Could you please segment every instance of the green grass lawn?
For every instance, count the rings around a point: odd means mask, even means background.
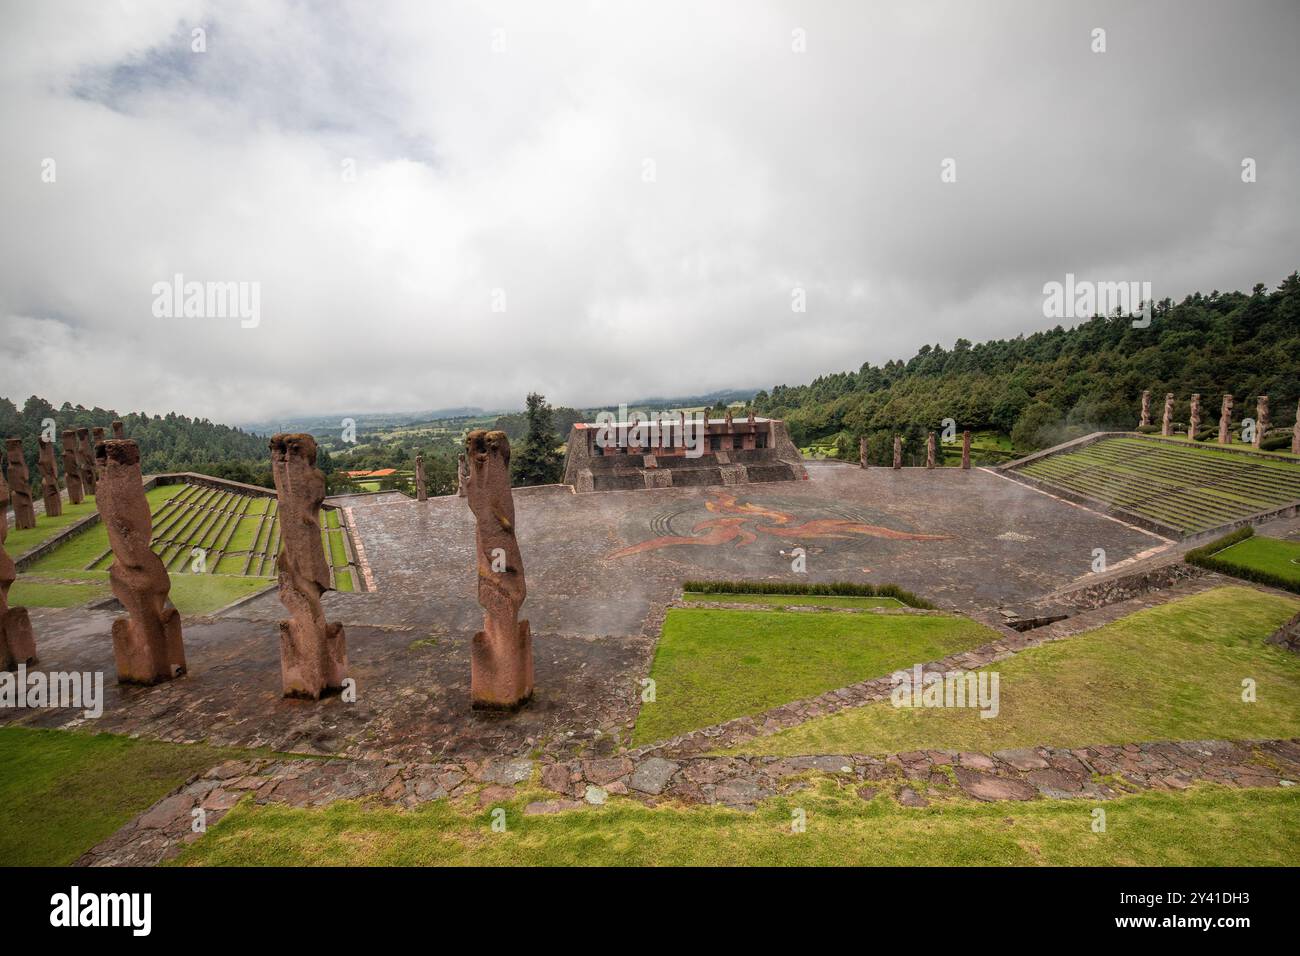
[[[668,610],[650,674],[656,685],[656,701],[643,703],[632,737],[636,746],[840,687],[916,663],[927,661],[995,640],[996,633],[968,619],[944,615],[889,615],[676,608]]]
[[[0,866],[65,866],[182,783],[192,774],[243,752],[198,745],[181,745],[133,740],[122,736],[6,727],[0,729]]]
[[[987,720],[970,708],[896,708],[887,700],[843,711],[740,746],[737,751],[772,754],[883,753],[927,749],[993,750],[1038,745],[1065,747],[1153,740],[1287,738],[1300,735],[1300,657],[1264,642],[1265,638],[1300,607],[1300,602],[1242,587],[1224,587],[1144,610],[1086,634],[1029,649],[985,669],[1000,672],[1000,714]],[[1256,681],[1257,702],[1245,703],[1241,698],[1243,678]]]
[[[1280,576],[1294,584],[1300,584],[1300,550],[1300,543],[1255,535],[1215,554],[1216,558],[1242,567],[1265,571]]]
[[[865,597],[830,595],[804,595],[705,593],[688,591],[684,593],[684,601],[692,602],[739,603],[778,607],[802,606],[838,608],[896,608],[906,606],[895,598],[883,597]]]
[[[46,575],[32,573],[20,575],[10,591],[10,603],[17,606],[36,607],[69,607],[112,596],[108,573],[104,571],[70,571]],[[184,614],[202,614],[212,612],[274,583],[274,578],[262,577],[171,572],[170,600]]]
[[[16,558],[47,540],[84,517],[96,513],[94,496],[87,496],[81,504],[73,505],[64,500],[61,515],[54,518],[37,515],[36,527],[31,529],[11,529],[6,539],[4,547],[11,557]],[[39,480],[33,494],[39,495]]]
[[[866,803],[849,787],[824,778],[812,789],[766,801],[753,813],[710,807],[644,806],[617,797],[607,805],[542,816],[523,816],[522,805],[542,794],[524,795],[506,804],[506,831],[492,832],[489,809],[473,813],[441,800],[413,812],[364,808],[350,801],[321,809],[296,809],[278,805],[256,807],[246,800],[181,854],[179,865],[257,866],[426,865],[653,866],[698,865],[741,866],[1000,865],[1293,866],[1300,862],[1300,795],[1293,789],[1233,790],[1203,785],[1182,793],[1148,792],[1106,802],[1106,832],[1093,833],[1090,801],[1046,800],[1018,804],[953,802],[922,809],[904,809],[883,793]],[[796,807],[806,812],[806,832],[791,833],[792,812]]]
[[[33,564],[29,570],[35,573],[81,571],[109,548],[106,527],[99,523],[62,544]],[[177,494],[182,486],[158,486],[145,492],[152,512],[156,512],[168,498]],[[24,551],[11,543],[19,533],[15,532],[8,539],[5,546],[12,556]],[[41,530],[44,519],[38,518],[37,532]],[[52,523],[61,519],[50,519]],[[50,536],[45,534],[41,540]],[[90,510],[94,510],[93,503]]]
[[[110,593],[107,582],[89,581],[71,582],[24,574],[18,577],[9,592],[9,603],[14,606],[59,608],[77,606],[91,600],[107,597]]]

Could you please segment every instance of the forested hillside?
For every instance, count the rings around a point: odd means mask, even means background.
[[[1270,396],[1275,425],[1291,427],[1300,393],[1300,276],[1293,272],[1273,293],[1259,283],[1251,293],[1197,293],[1176,304],[1168,300],[1157,303],[1149,328],[1133,328],[1131,317],[1098,317],[1077,326],[977,344],[959,338],[950,349],[926,345],[912,359],[822,376],[806,386],[778,386],[754,398],[760,412],[785,419],[797,444],[834,440],[844,453],[856,459],[858,437],[867,436],[873,459],[882,459],[895,431],[914,436],[942,428],[942,419],[953,418],[958,429],[991,430],[1009,434],[1019,451],[1030,450],[1100,429],[1131,429],[1136,427],[1142,389],[1151,389],[1153,416],[1158,423],[1167,390],[1176,394],[1178,415],[1185,420],[1190,393],[1201,392],[1205,425],[1217,424],[1221,395],[1230,391],[1236,398],[1235,420],[1254,413],[1254,398],[1261,393]]]
[[[0,397],[0,437],[22,437],[30,471],[35,481],[39,439],[47,421],[52,419],[57,437],[64,429],[102,426],[111,437],[111,422],[120,419],[124,424],[126,436],[137,441],[142,452],[142,469],[145,474],[173,471],[197,471],[245,480],[258,479],[263,469],[268,483],[270,470],[266,438],[203,419],[193,419],[173,413],[151,416],[141,413],[120,414],[112,409],[86,408],[65,403],[58,409],[44,399],[32,395],[20,409],[10,399]]]

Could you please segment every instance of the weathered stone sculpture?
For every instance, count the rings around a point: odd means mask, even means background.
[[[962,470],[969,470],[971,463],[970,455],[971,447],[971,432],[967,429],[963,434],[961,466]]]
[[[1201,421],[1200,400],[1200,394],[1193,394],[1191,399],[1189,419],[1188,438],[1194,441],[1199,430]]]
[[[58,481],[54,450],[52,443],[42,438],[38,440],[39,448],[38,467],[41,473],[42,481],[42,495],[46,517],[59,517],[62,512],[62,499]]]
[[[1269,415],[1269,397],[1265,395],[1259,395],[1257,401],[1257,409],[1256,422],[1253,446],[1259,448],[1270,426]]]
[[[864,468],[868,467],[867,448],[867,441],[865,437],[860,437],[859,442],[859,455],[860,467]]]
[[[1174,397],[1173,393],[1166,393],[1162,427],[1162,436],[1167,437],[1172,436],[1173,411]]]
[[[10,486],[16,529],[30,529],[36,527],[36,521],[32,495],[29,480],[29,472],[24,455],[22,438],[9,438],[6,442],[8,465],[8,482]]]
[[[96,458],[96,454],[91,444],[89,429],[79,427],[76,431],[77,441],[77,452],[83,488],[86,494],[95,495],[97,482],[97,468],[99,464]]]
[[[105,429],[101,427],[93,427],[91,430],[92,437],[91,442],[92,453],[94,448],[105,440]],[[96,466],[96,479],[98,480],[100,473],[100,469],[98,465],[97,459],[94,459]],[[92,455],[92,459],[95,457]]]
[[[15,564],[4,548],[4,542],[9,530],[5,513],[10,501],[10,491],[4,479],[0,475],[0,670],[14,670],[21,664],[31,665],[36,662],[34,637],[27,610],[20,607],[10,607],[8,603],[8,592],[16,576]]]
[[[63,430],[62,437],[64,479],[67,487],[70,504],[81,504],[84,498],[81,470],[77,447],[77,439],[75,430]]]
[[[733,427],[733,415],[729,407],[724,413],[724,420],[727,427],[728,431]]]
[[[1218,444],[1230,444],[1230,434],[1231,418],[1233,406],[1233,396],[1230,394],[1224,394],[1222,402],[1221,415],[1219,425]]]
[[[936,447],[935,432],[930,432],[927,436],[926,469],[933,469],[936,464]]]
[[[1141,411],[1139,427],[1146,427],[1150,425],[1150,390],[1144,390],[1141,395]]]
[[[469,471],[465,454],[461,453],[458,457],[457,467],[458,485],[458,497],[467,497],[467,485],[469,478]]]
[[[749,407],[747,411],[747,423],[751,425],[755,424],[755,414],[753,408]]]
[[[1291,452],[1296,455],[1300,455],[1300,405],[1298,405],[1297,412],[1296,421],[1293,432],[1293,438]]]
[[[484,611],[484,629],[473,637],[471,656],[471,698],[474,709],[515,709],[530,700],[534,687],[533,651],[528,621],[518,621],[518,612],[526,597],[524,571],[515,531],[515,516],[509,473],[510,447],[504,432],[475,430],[466,437],[466,455],[469,463],[468,504],[475,517],[478,584],[478,600]]]
[[[101,443],[96,450],[103,479],[97,487],[96,506],[105,526],[114,559],[109,570],[111,589],[128,614],[113,621],[112,634],[118,680],[124,683],[153,684],[174,678],[186,672],[180,613],[169,603],[170,580],[162,560],[151,550],[152,524],[150,510],[143,486],[138,445],[133,440],[114,440]]]
[[[427,497],[424,458],[422,454],[417,454],[415,464],[415,473],[416,495],[417,501],[425,501]]]
[[[896,470],[901,469],[902,463],[902,453],[901,436],[894,436],[893,459],[892,468]]]
[[[311,434],[275,434],[270,441],[273,477],[278,499],[282,545],[277,561],[280,598],[291,618],[280,623],[283,696],[317,700],[327,691],[341,689],[348,668],[343,624],[326,622],[320,596],[330,588],[329,568],[321,538],[319,511],[325,495],[325,477],[315,466],[318,448]]]
[[[114,420],[111,424],[113,436],[114,439],[125,439],[124,430],[124,425],[122,421],[118,420]]]

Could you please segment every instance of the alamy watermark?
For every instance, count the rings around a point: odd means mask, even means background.
[[[1115,314],[1137,316],[1132,323],[1133,328],[1145,328],[1150,325],[1152,313],[1152,294],[1150,281],[1095,282],[1087,280],[1077,280],[1073,273],[1066,273],[1065,282],[1051,281],[1045,283],[1042,290],[1044,295],[1043,316],[1050,319],[1088,319],[1095,316]]]
[[[687,417],[680,413],[654,411],[647,415],[638,411],[629,413],[626,405],[620,405],[618,413],[603,411],[597,414],[595,423],[599,426],[594,440],[596,446],[603,449],[636,447],[644,449],[670,447],[683,447],[687,458],[700,458],[705,450],[706,423],[703,418],[695,415]]]
[[[20,663],[16,672],[0,672],[0,708],[70,708],[83,710],[83,716],[89,719],[96,719],[103,715],[103,672],[28,672],[25,663]]]
[[[892,688],[890,699],[894,707],[938,708],[969,707],[980,709],[980,718],[995,718],[1000,711],[1000,676],[998,672],[925,672],[919,663],[909,671],[898,671],[891,674]]]
[[[161,281],[154,283],[151,290],[154,297],[151,313],[157,318],[238,318],[242,328],[257,328],[260,323],[260,281],[186,281],[183,274],[177,272],[171,281]]]

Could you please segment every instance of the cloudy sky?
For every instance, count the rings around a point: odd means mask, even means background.
[[[1096,281],[1149,280],[1157,297],[1276,283],[1300,264],[1299,57],[1300,3],[1279,2],[762,2],[758,0],[523,0],[519,3],[100,0],[81,4],[12,0],[0,7],[0,394],[243,422],[297,414],[422,409],[467,404],[509,409],[535,389],[557,404],[588,405],[808,380],[817,374],[910,355],[920,344],[997,337],[1044,327],[1042,285],[1070,273]],[[238,281],[261,296],[256,327],[236,314],[159,316],[155,284]],[[1257,182],[1242,183],[1244,158],[1255,159]],[[796,289],[804,290],[806,312],[792,312]]]

